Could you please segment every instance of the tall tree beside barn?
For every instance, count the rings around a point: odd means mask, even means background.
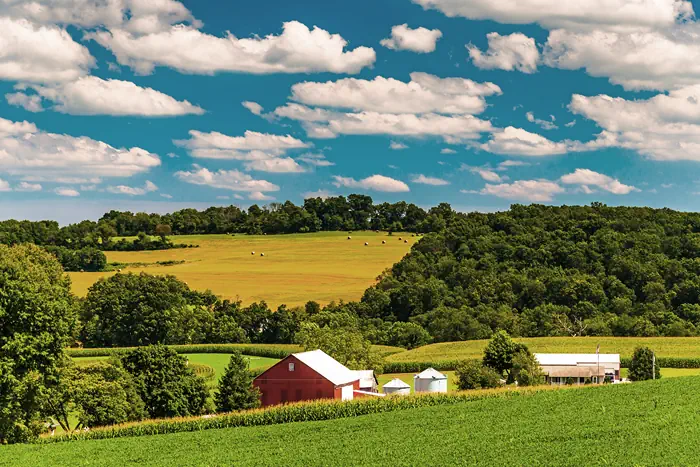
[[[249,363],[239,351],[235,351],[231,356],[229,363],[218,385],[218,391],[215,393],[214,398],[218,412],[228,412],[253,408],[260,406],[260,391],[255,387],[253,387],[253,377],[249,371]]]

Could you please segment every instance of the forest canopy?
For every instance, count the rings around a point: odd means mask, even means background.
[[[673,336],[698,335],[700,321],[700,214],[678,212],[667,209],[611,207],[595,203],[590,206],[557,207],[513,205],[509,211],[489,214],[472,213],[446,216],[446,229],[426,236],[372,288],[368,289],[356,311],[366,318],[377,318],[387,321],[409,321],[423,325],[435,341],[446,341],[487,338],[500,328],[515,336],[600,335],[633,336]]]

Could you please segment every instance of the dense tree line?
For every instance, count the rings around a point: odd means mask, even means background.
[[[423,326],[436,342],[487,338],[500,328],[516,336],[567,336],[590,335],[639,336],[674,336],[697,335],[700,329],[700,214],[676,212],[668,209],[617,207],[594,204],[582,207],[512,206],[509,211],[489,214],[457,214],[445,217],[447,225],[443,231],[427,235],[373,287],[367,290],[360,304],[347,305],[360,317],[392,322],[412,322]]]
[[[12,245],[26,243],[33,243],[40,246],[60,246],[72,249],[91,247],[103,250],[124,250],[164,249],[168,247],[166,237],[171,235],[244,233],[251,234],[280,234],[324,231],[371,230],[383,230],[425,232],[437,231],[443,228],[442,214],[450,210],[449,205],[441,205],[427,212],[418,206],[404,202],[374,204],[371,197],[363,195],[351,195],[325,199],[317,198],[306,199],[301,207],[289,201],[282,203],[271,203],[263,208],[253,204],[247,211],[234,206],[224,207],[212,207],[205,210],[185,209],[165,215],[114,211],[107,213],[97,222],[87,220],[62,227],[55,221],[41,221],[37,222],[10,220],[0,222],[0,244]],[[139,242],[114,242],[113,237],[139,236]],[[147,236],[159,237],[153,241]]]

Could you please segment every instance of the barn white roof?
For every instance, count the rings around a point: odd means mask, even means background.
[[[429,368],[414,376],[414,379],[447,379],[447,376],[443,374],[432,368]]]
[[[537,353],[533,354],[540,364],[544,366],[553,366],[557,365],[574,366],[584,364],[595,364],[599,363],[620,364],[620,354],[551,354]]]
[[[341,385],[361,379],[355,372],[349,369],[331,357],[321,350],[315,350],[306,352],[293,354],[296,358],[331,382],[336,385]]]
[[[410,390],[410,385],[409,385],[400,379],[399,378],[395,378],[383,385],[383,388],[409,388]]]

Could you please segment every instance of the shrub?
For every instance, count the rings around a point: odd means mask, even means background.
[[[469,360],[461,363],[456,369],[457,385],[460,390],[465,390],[487,388],[495,388],[501,386],[501,377],[496,371],[489,367],[484,366],[480,361],[474,360]]]
[[[661,378],[659,362],[654,363],[654,353],[649,347],[639,347],[635,349],[630,365],[628,376],[631,381],[640,381]]]

